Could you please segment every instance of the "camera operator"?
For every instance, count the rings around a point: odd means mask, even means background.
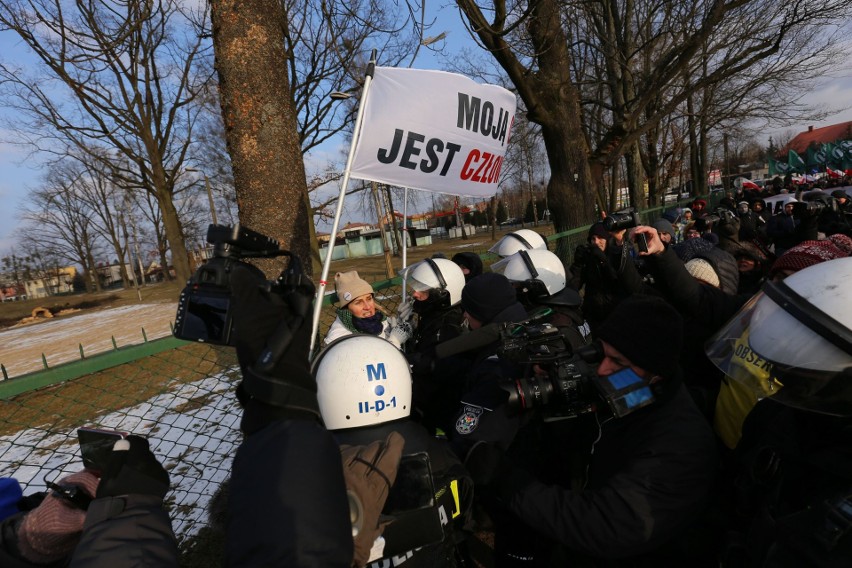
[[[430,568],[438,566],[451,568],[462,563],[459,547],[463,541],[469,517],[473,485],[465,470],[446,442],[433,436],[421,425],[410,419],[412,380],[405,357],[391,345],[373,336],[347,336],[334,342],[318,354],[312,364],[320,410],[325,424],[341,446],[347,478],[351,467],[375,462],[378,471],[372,474],[373,481],[385,491],[395,509],[383,513],[388,517],[380,520],[378,511],[355,506],[356,511],[364,510],[363,519],[354,519],[352,527],[358,527],[355,543],[357,565],[375,568],[392,565]],[[406,474],[406,457],[428,455],[428,470]],[[399,466],[384,455],[395,454]],[[375,451],[377,457],[365,459]]]
[[[346,489],[338,444],[322,424],[316,394],[316,383],[311,375],[308,357],[310,341],[313,286],[304,278],[292,291],[282,294],[271,291],[264,274],[253,266],[241,262],[234,264],[230,278],[235,345],[243,379],[237,389],[237,396],[244,408],[241,427],[245,437],[234,458],[226,524],[225,563],[229,566],[281,566],[348,567],[352,565],[354,548]]]
[[[623,238],[626,228],[619,228],[615,231],[608,231],[604,222],[600,221],[591,225],[586,244],[580,245],[575,250],[573,263],[569,270],[572,275],[568,285],[575,290],[583,293],[582,311],[594,335],[596,327],[600,325],[619,302],[642,288],[642,277],[635,266],[632,256],[632,244]]]
[[[572,565],[683,565],[705,560],[706,552],[685,538],[702,516],[716,469],[713,435],[683,387],[677,359],[682,335],[682,320],[675,310],[663,300],[648,296],[634,296],[621,302],[598,330],[604,354],[591,381],[602,381],[619,373],[618,385],[637,387],[617,416],[601,402],[595,415],[598,429],[587,450],[587,475],[578,479],[564,478],[545,482],[527,470],[526,460],[516,458],[530,451],[558,455],[566,451],[564,444],[528,449],[515,444],[504,454],[498,444],[480,443],[473,446],[465,461],[480,494],[489,495],[537,534],[535,565],[563,566]]]
[[[782,213],[773,216],[767,226],[767,236],[771,238],[775,248],[775,255],[779,257],[785,252],[797,244],[807,240],[816,240],[818,236],[818,227],[820,212],[824,210],[824,203],[805,202],[795,198],[785,203]]]
[[[842,233],[852,237],[852,204],[844,189],[838,189],[831,192],[831,199],[834,202],[829,204],[828,199],[823,200],[828,206],[819,214],[819,230],[827,235]]]
[[[169,476],[150,450],[146,440],[136,435],[117,441],[99,478],[88,469],[64,477],[49,491],[35,508],[9,517],[0,526],[0,563],[4,568],[69,566],[76,567],[113,566],[178,566],[177,543],[168,517],[163,507],[163,499],[169,488]]]

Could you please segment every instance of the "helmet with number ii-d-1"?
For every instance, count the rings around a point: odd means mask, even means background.
[[[490,252],[504,258],[513,254],[520,250],[530,250],[539,249],[546,250],[547,246],[543,237],[535,231],[528,229],[520,229],[520,230],[509,233],[503,237],[488,250]]]
[[[707,344],[707,356],[728,376],[754,390],[758,398],[769,396],[778,402],[805,410],[836,416],[852,416],[852,305],[841,291],[852,279],[852,258],[846,257],[820,263],[799,271],[781,281],[766,282],[761,293],[748,302]]]
[[[312,363],[312,374],[317,384],[317,396],[321,415],[325,425],[330,430],[354,428],[379,424],[408,417],[411,409],[412,381],[408,362],[403,354],[390,342],[380,337],[364,334],[354,334],[333,341],[319,353]]]

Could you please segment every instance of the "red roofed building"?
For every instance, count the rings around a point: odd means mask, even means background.
[[[786,145],[779,151],[779,156],[783,154],[786,158],[787,151],[791,149],[800,155],[804,156],[809,146],[819,144],[832,143],[838,140],[848,140],[852,139],[852,120],[834,125],[819,128],[809,127],[807,131],[798,134]]]

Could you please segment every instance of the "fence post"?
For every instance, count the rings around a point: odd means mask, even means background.
[[[118,350],[118,347],[115,339],[114,336],[111,336],[111,339],[114,350]]]
[[[0,371],[2,371],[3,378],[4,380],[8,380],[9,378],[7,371],[4,365],[0,364]]]
[[[148,341],[148,340],[144,327],[142,327],[142,333],[144,342],[147,343]]]
[[[83,359],[85,358],[84,349],[81,342],[80,344],[79,342],[79,350],[81,359]]]
[[[45,356],[43,352],[41,355],[44,369],[49,369],[48,364]]]

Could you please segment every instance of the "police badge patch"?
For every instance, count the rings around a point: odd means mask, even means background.
[[[481,407],[470,405],[465,405],[462,413],[456,421],[456,431],[462,435],[467,435],[472,433],[476,428],[479,423],[479,419],[484,409]]]

